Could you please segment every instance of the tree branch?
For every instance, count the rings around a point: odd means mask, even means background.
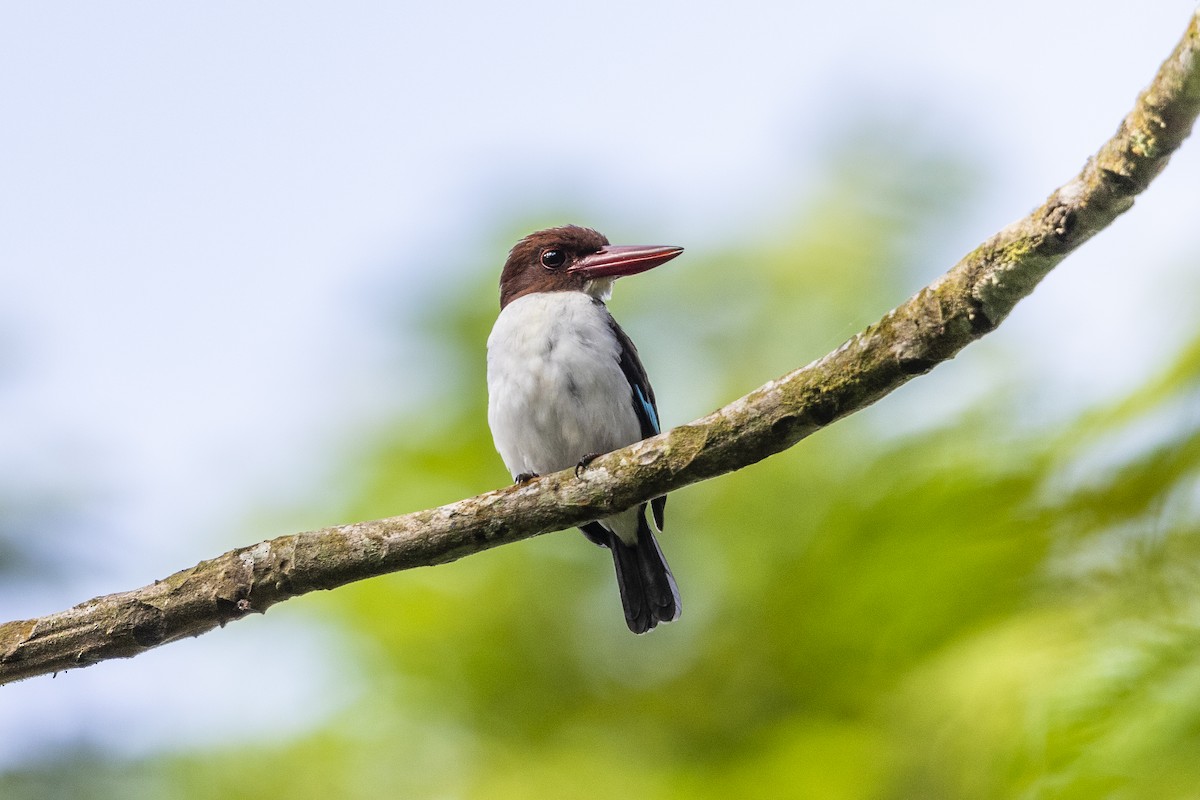
[[[182,637],[195,636],[298,595],[404,569],[448,562],[480,551],[606,516],[670,491],[744,467],[786,449],[826,425],[863,408],[940,363],[996,327],[1057,263],[1130,207],[1187,136],[1200,109],[1200,14],[1197,10],[1183,38],[1119,128],[1074,179],[1057,190],[1032,214],[997,233],[928,287],[825,357],[775,380],[703,418],[595,460],[579,479],[570,470],[447,505],[406,515],[284,536],[232,551],[135,590],[98,597],[57,614],[0,625],[0,683],[133,655]]]

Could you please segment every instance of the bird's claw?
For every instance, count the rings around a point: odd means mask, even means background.
[[[574,471],[577,478],[581,476],[582,471],[588,467],[592,461],[599,457],[600,453],[590,453],[583,456],[576,466]]]
[[[522,485],[540,476],[539,474],[534,472],[519,473],[515,478],[515,483],[521,485]]]

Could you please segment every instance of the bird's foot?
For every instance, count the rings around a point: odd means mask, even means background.
[[[590,453],[583,456],[576,466],[574,471],[577,478],[581,476],[582,471],[587,468],[590,464],[592,462],[602,454],[598,453]]]
[[[538,477],[540,477],[538,473],[534,472],[519,473],[515,478],[515,484],[524,484]]]

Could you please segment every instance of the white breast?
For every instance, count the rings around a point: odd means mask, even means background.
[[[619,365],[619,342],[610,330],[607,308],[584,292],[566,291],[529,294],[510,302],[500,314],[488,339],[489,422],[497,450],[512,475],[531,472],[545,474],[573,466],[585,455],[610,451],[641,439],[640,427],[633,409],[631,389]]]

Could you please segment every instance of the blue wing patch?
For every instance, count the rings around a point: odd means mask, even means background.
[[[659,433],[661,429],[654,404],[647,399],[640,386],[634,384],[633,390],[644,414],[649,420],[655,434]]]

